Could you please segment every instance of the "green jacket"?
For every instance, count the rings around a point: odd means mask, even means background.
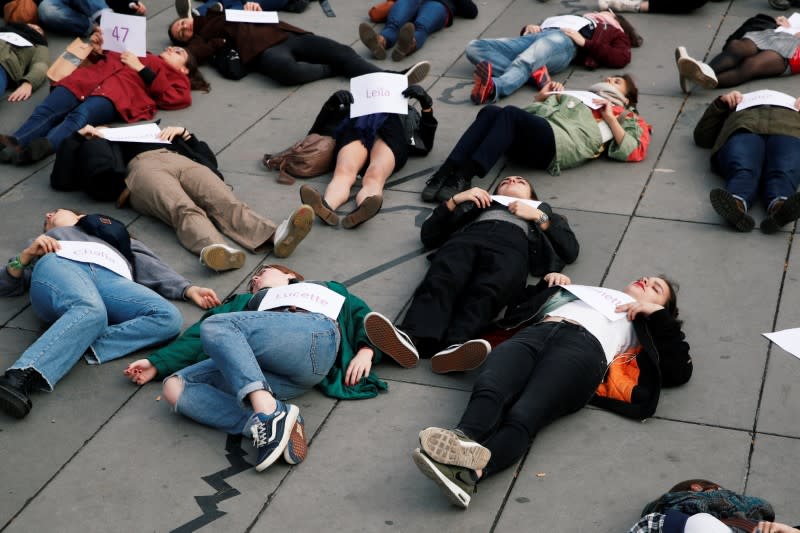
[[[575,97],[567,95],[551,95],[542,102],[535,102],[527,107],[526,111],[546,119],[552,128],[555,140],[556,153],[547,170],[551,175],[559,175],[561,170],[577,166],[587,161],[598,157],[607,149],[608,156],[613,159],[623,161],[642,161],[646,155],[650,140],[650,126],[631,110],[615,106],[613,111],[620,116],[619,120],[625,132],[622,143],[618,144],[612,139],[606,147],[602,141],[600,130],[592,110]]]
[[[800,113],[784,107],[762,106],[748,108],[738,112],[729,108],[721,99],[717,98],[708,107],[694,130],[694,140],[697,145],[704,148],[712,148],[712,156],[720,149],[734,132],[742,130],[758,134],[786,135],[800,138]]]
[[[18,84],[25,81],[30,82],[34,91],[44,83],[49,65],[49,54],[48,47],[43,45],[37,45],[30,47],[16,47],[0,39],[0,65],[6,70],[10,79]]]
[[[371,311],[364,301],[347,291],[345,287],[337,282],[330,281],[324,283],[328,288],[344,296],[345,300],[337,319],[341,335],[341,341],[336,361],[323,379],[317,386],[325,395],[341,399],[360,399],[376,397],[379,391],[388,389],[388,385],[377,377],[373,370],[365,379],[352,387],[347,387],[343,384],[347,367],[359,348],[368,346],[374,349],[373,365],[380,361],[382,353],[368,341],[364,327],[364,316]],[[228,299],[222,304],[207,311],[200,320],[191,326],[177,339],[168,345],[152,353],[147,359],[158,369],[158,376],[163,378],[179,370],[208,358],[203,351],[200,335],[200,328],[203,320],[216,314],[244,311],[252,296],[251,294],[238,294]]]

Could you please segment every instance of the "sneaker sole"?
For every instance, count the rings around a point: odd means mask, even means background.
[[[294,425],[286,448],[283,453],[283,457],[286,463],[293,465],[299,464],[306,459],[308,447],[304,429],[304,424],[299,417]]]
[[[754,228],[755,224],[754,220],[748,214],[740,212],[734,199],[724,189],[713,189],[709,195],[711,204],[716,213],[720,215],[726,222],[740,232],[749,232]]]
[[[449,353],[438,355],[434,355],[431,359],[431,367],[433,372],[438,374],[460,371],[468,371],[479,367],[485,361],[491,351],[481,342],[469,341],[458,348]]]
[[[676,67],[678,67],[679,75],[679,84],[682,91],[686,94],[690,92],[688,88],[688,80],[684,76],[680,74],[679,62],[682,57],[688,57],[688,53],[685,47],[680,46],[675,49],[675,57]]]
[[[416,366],[418,362],[418,355],[406,345],[403,339],[399,336],[394,327],[386,318],[381,315],[373,313],[367,315],[364,321],[364,325],[367,335],[370,340],[376,347],[395,361],[404,368],[412,368]]]
[[[479,105],[486,103],[488,100],[488,94],[490,91],[490,84],[492,72],[491,65],[481,61],[477,66],[473,74],[473,88],[470,96],[471,100],[474,104]]]
[[[207,253],[203,258],[203,264],[209,268],[218,272],[237,269],[241,268],[245,264],[246,256],[243,251],[239,250],[232,252],[222,248],[217,248]]]
[[[274,248],[274,255],[279,258],[285,258],[291,255],[297,246],[310,232],[315,214],[313,209],[307,205],[303,205],[295,211],[289,223],[289,228],[287,236],[279,243]]]
[[[382,196],[370,196],[363,201],[356,209],[343,218],[341,224],[344,229],[352,229],[362,224],[375,216],[380,210],[382,206]]]
[[[24,397],[18,394],[16,391],[0,386],[0,410],[1,410],[17,419],[22,419],[29,413],[32,407],[32,403],[29,398]]]
[[[420,61],[411,67],[405,74],[409,85],[418,84],[424,80],[430,72],[431,66],[428,61]]]
[[[452,431],[439,428],[426,428],[420,432],[419,437],[421,447],[428,456],[436,462],[478,470],[485,468],[491,457],[491,451],[485,447],[477,443],[463,441]]]
[[[769,216],[762,221],[760,225],[760,230],[766,234],[772,234],[778,232],[784,226],[800,218],[800,195],[796,193],[785,200],[784,204],[774,216]]]
[[[359,37],[361,41],[370,51],[375,59],[382,60],[386,58],[386,50],[379,43],[377,37],[377,33],[368,23],[361,23],[359,26]]]
[[[418,450],[415,450],[412,454],[413,461],[424,475],[432,480],[440,487],[451,503],[462,508],[466,509],[471,501],[471,496],[464,491],[440,472],[433,463]]]
[[[335,226],[339,224],[339,217],[335,212],[324,205],[322,197],[319,192],[308,186],[303,185],[300,190],[300,195],[302,203],[310,206],[319,218],[328,225]]]
[[[405,24],[399,29],[397,41],[392,51],[392,61],[400,61],[414,52],[414,37],[415,27],[411,22]]]
[[[696,83],[701,87],[705,89],[714,89],[717,85],[717,80],[706,75],[702,70],[699,64],[689,58],[681,58],[677,60],[677,65],[680,76],[684,77],[691,81]]]
[[[285,432],[275,450],[271,453],[255,467],[258,472],[260,472],[266,469],[276,461],[278,457],[282,455],[292,435],[292,430]],[[284,422],[284,427],[289,427],[293,429],[299,414],[299,407],[290,404],[286,418]]]

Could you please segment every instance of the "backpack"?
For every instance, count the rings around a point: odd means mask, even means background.
[[[272,170],[279,170],[278,183],[291,185],[295,182],[295,178],[309,178],[318,176],[327,172],[331,169],[335,144],[333,137],[311,133],[289,148],[276,154],[265,154],[262,161],[266,168]]]

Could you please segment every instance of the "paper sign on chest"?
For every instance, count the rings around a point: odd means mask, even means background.
[[[608,320],[615,321],[626,317],[626,313],[620,313],[615,310],[617,306],[635,301],[632,297],[620,291],[609,288],[569,284],[571,285],[561,285],[562,288],[568,291],[600,313],[604,315]]]
[[[740,111],[752,107],[766,105],[784,107],[789,109],[796,110],[795,105],[796,99],[792,96],[779,91],[769,90],[762,90],[754,91],[742,94],[742,101],[736,106],[736,111]]]
[[[227,22],[240,22],[247,23],[266,24],[270,23],[275,24],[279,23],[278,13],[275,11],[249,11],[245,10],[225,9],[225,16]]]
[[[132,280],[131,272],[127,262],[123,259],[121,255],[107,245],[95,242],[73,241],[59,241],[60,249],[55,253],[60,257],[84,263],[91,263],[105,268],[127,279]]]
[[[532,207],[537,209],[542,202],[529,199],[522,199],[514,197],[502,195],[491,195],[490,197],[492,201],[499,203],[502,205],[507,206],[513,202],[521,202],[531,206]]]
[[[104,128],[100,130],[104,138],[109,141],[120,142],[151,143],[166,144],[170,144],[170,142],[159,138],[161,131],[157,124],[151,123],[147,124],[112,128]]]
[[[285,307],[296,307],[312,312],[323,314],[336,321],[344,301],[345,297],[322,285],[311,283],[295,283],[288,285],[269,289],[258,307],[259,311]]]
[[[570,29],[578,31],[591,22],[584,17],[573,15],[562,15],[560,16],[547,17],[542,23],[540,27],[543,29],[550,28],[559,28]]]
[[[350,107],[350,118],[354,118],[375,113],[383,113],[408,114],[408,100],[401,94],[408,86],[408,81],[406,75],[386,73],[371,73],[350,79],[350,90],[354,100]]]
[[[120,53],[129,51],[140,57],[146,56],[146,17],[126,15],[110,12],[104,12],[101,17],[100,25],[103,35],[103,49]]]
[[[20,48],[34,46],[31,42],[26,39],[18,34],[13,32],[0,32],[0,40],[2,40]]]

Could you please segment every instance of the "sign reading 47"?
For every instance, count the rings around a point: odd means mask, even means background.
[[[104,12],[101,18],[100,25],[103,36],[103,49],[121,53],[129,51],[140,57],[146,57],[146,17],[124,15],[112,12]]]
[[[111,34],[113,38],[120,42],[125,42],[127,38],[129,32],[129,28],[127,27],[114,26]]]

